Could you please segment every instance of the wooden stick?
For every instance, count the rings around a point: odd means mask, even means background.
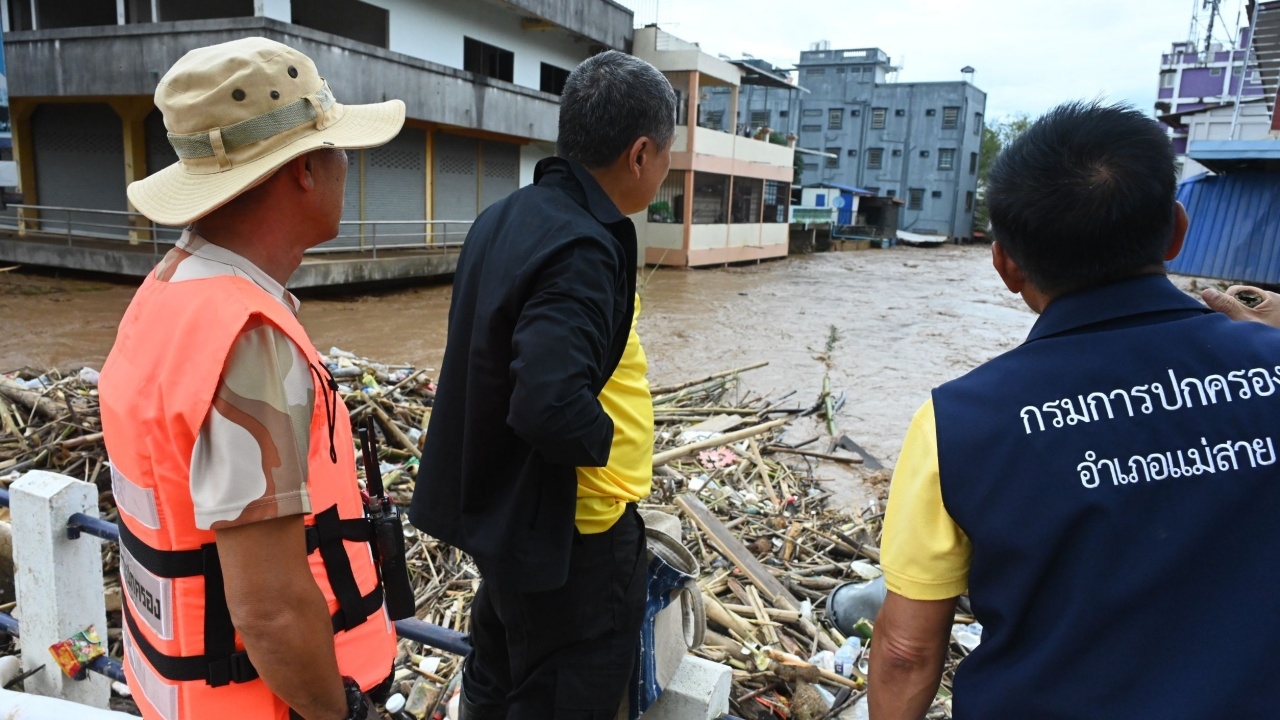
[[[819,452],[799,450],[777,445],[770,445],[765,448],[770,452],[816,458],[851,464],[864,464],[864,459],[860,457],[846,456],[841,456]]]
[[[0,392],[10,399],[34,411],[49,420],[56,418],[59,413],[58,405],[51,399],[45,397],[40,393],[27,389],[23,384],[7,378],[0,378]]]
[[[415,458],[421,459],[421,452],[410,438],[403,433],[392,419],[375,401],[368,405],[377,417],[384,431],[405,450],[413,454]]]
[[[751,370],[767,366],[770,362],[764,361],[755,364],[717,373],[701,378],[684,382],[676,385],[655,388],[651,388],[651,395],[655,397],[672,393],[715,380],[736,375]]]
[[[653,458],[653,466],[658,467],[698,451],[722,446],[760,435],[788,423],[789,419],[779,419],[685,445],[655,454]]]

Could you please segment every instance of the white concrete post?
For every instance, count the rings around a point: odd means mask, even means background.
[[[654,704],[641,716],[641,720],[714,720],[729,712],[729,698],[732,670],[729,666],[716,663],[688,654],[681,663],[672,679]]]
[[[105,643],[107,635],[100,540],[86,534],[73,541],[67,538],[67,520],[76,512],[98,517],[98,490],[95,485],[55,473],[32,470],[10,486],[16,589],[24,672],[43,665],[45,669],[24,681],[25,691],[107,709],[110,696],[110,679],[90,672],[85,680],[76,681],[64,675],[47,648],[93,625]]]

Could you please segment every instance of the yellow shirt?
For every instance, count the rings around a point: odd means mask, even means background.
[[[934,409],[930,400],[916,414],[909,429],[892,479],[884,523],[881,552],[881,560],[887,589],[912,600],[942,600],[959,596],[966,591],[972,549],[968,538],[947,512],[942,499]]]
[[[626,503],[639,501],[650,494],[652,482],[652,462],[654,435],[654,413],[647,378],[647,359],[637,334],[636,325],[641,307],[638,295],[626,347],[618,366],[598,396],[599,401],[614,423],[614,432],[608,464],[604,467],[581,467],[577,469],[578,488],[575,519],[577,528],[581,534],[601,533],[611,528],[622,514]]]

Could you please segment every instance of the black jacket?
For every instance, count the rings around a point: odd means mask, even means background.
[[[624,354],[634,308],[637,254],[635,229],[585,169],[559,157],[539,162],[533,183],[490,207],[478,217],[464,244],[455,276],[446,350],[409,518],[416,527],[472,555],[484,576],[497,589],[528,592],[558,588],[566,582],[576,506],[576,467],[607,465],[614,425],[596,398]]]

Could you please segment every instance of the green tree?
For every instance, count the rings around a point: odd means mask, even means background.
[[[991,120],[984,124],[981,141],[978,177],[977,203],[975,209],[973,230],[986,232],[989,224],[989,210],[986,203],[986,189],[988,172],[1001,151],[1027,130],[1032,125],[1032,120],[1026,113],[1020,113],[1003,120]]]

